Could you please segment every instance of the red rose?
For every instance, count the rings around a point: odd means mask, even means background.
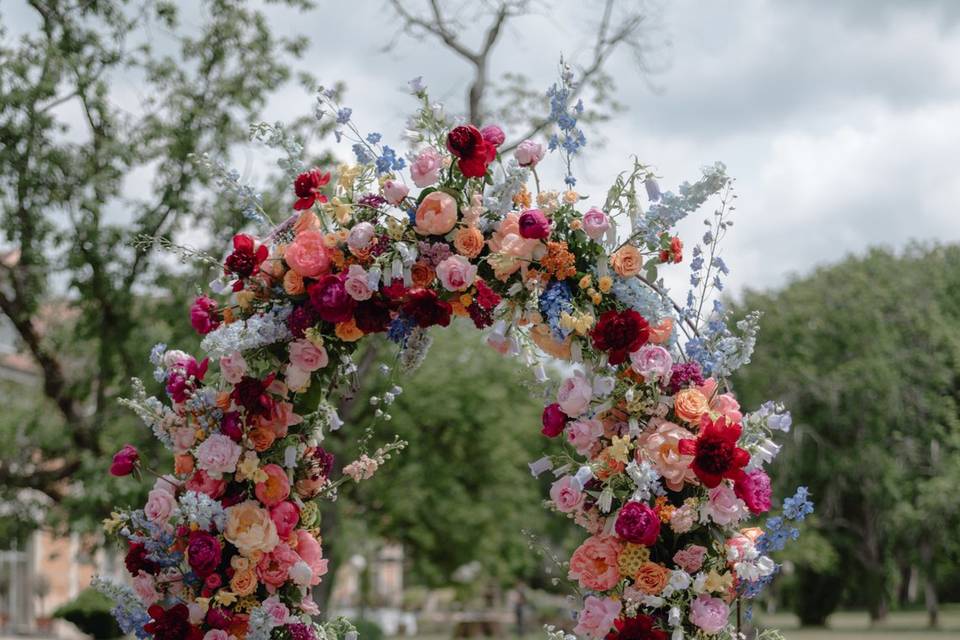
[[[126,476],[133,472],[139,461],[139,454],[137,449],[129,444],[125,444],[114,456],[109,471],[111,475],[119,477]]]
[[[355,310],[355,318],[357,327],[366,334],[382,332],[386,331],[391,320],[389,306],[387,302],[375,296],[358,304]]]
[[[225,259],[225,273],[236,275],[241,281],[234,285],[234,290],[242,289],[242,280],[257,274],[262,263],[268,256],[268,248],[264,245],[255,248],[255,243],[253,237],[243,234],[236,234],[233,239],[234,251]]]
[[[242,406],[246,411],[248,415],[268,416],[273,408],[273,400],[266,390],[271,385],[276,374],[272,374],[263,380],[244,375],[240,382],[235,385],[230,397],[238,406]]]
[[[744,473],[742,469],[749,461],[750,456],[747,451],[736,446],[742,429],[740,424],[727,424],[726,417],[720,417],[715,421],[711,420],[708,414],[704,414],[701,419],[700,431],[697,438],[680,440],[678,446],[679,454],[695,456],[691,466],[696,475],[707,488],[715,488],[725,478],[738,481]]]
[[[520,236],[526,239],[542,239],[546,238],[550,235],[551,227],[550,222],[540,209],[531,209],[523,212],[520,216],[518,222]]]
[[[221,545],[216,537],[204,531],[197,531],[190,532],[187,551],[188,561],[195,574],[201,579],[205,579],[215,572],[221,561],[222,551]]]
[[[542,414],[542,427],[541,432],[548,437],[552,438],[560,435],[565,427],[568,417],[561,409],[559,403],[554,403],[545,407]]]
[[[413,319],[419,327],[426,328],[436,325],[447,327],[450,322],[452,309],[450,304],[437,296],[436,292],[430,289],[416,288],[410,290],[408,298],[402,307],[403,311]]]
[[[160,569],[159,565],[155,562],[147,558],[148,553],[144,543],[130,542],[128,548],[124,561],[126,567],[128,571],[132,576],[136,576],[141,570],[149,574],[156,575]]]
[[[485,176],[487,167],[496,157],[496,147],[485,140],[481,132],[475,127],[471,125],[463,125],[455,128],[448,134],[446,144],[448,149],[458,160],[458,166],[463,175],[469,178],[476,178]]]
[[[195,299],[190,311],[191,323],[193,327],[200,335],[204,335],[208,333],[219,326],[219,320],[217,316],[217,303],[213,300],[205,295],[201,295]]]
[[[656,512],[645,503],[634,501],[630,501],[621,508],[614,527],[617,534],[620,538],[632,543],[650,546],[656,542],[660,531],[660,520]]]
[[[298,198],[294,205],[294,210],[300,210],[309,209],[315,202],[326,203],[328,198],[320,192],[320,188],[328,184],[330,179],[330,172],[322,174],[319,169],[315,168],[298,175],[294,182],[294,189],[295,193]]]
[[[340,277],[331,274],[325,276],[308,288],[310,300],[320,319],[333,323],[346,322],[352,318],[356,302],[348,293]]]
[[[659,252],[659,258],[661,263],[680,263],[682,260],[682,254],[683,244],[681,240],[677,235],[669,239],[669,244]],[[661,236],[661,247],[666,243],[667,235]]]
[[[153,620],[144,626],[144,630],[151,634],[155,640],[202,640],[203,632],[189,623],[189,609],[185,604],[179,603],[166,610],[160,605],[149,606],[148,613]]]
[[[669,636],[667,632],[654,628],[654,619],[650,616],[639,614],[633,618],[619,619],[614,622],[615,629],[608,633],[605,640],[668,640]]]
[[[600,350],[609,352],[609,364],[617,365],[623,362],[631,352],[635,351],[648,341],[649,335],[649,324],[640,314],[633,310],[629,309],[620,312],[612,310],[605,312],[601,315],[597,324],[591,332],[594,347]]]

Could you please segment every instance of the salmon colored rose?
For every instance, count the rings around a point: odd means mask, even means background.
[[[699,422],[701,417],[710,411],[710,407],[707,399],[702,392],[695,388],[688,388],[680,391],[674,396],[674,411],[678,418],[686,422],[695,424]]]
[[[649,595],[657,595],[662,592],[669,582],[670,572],[665,566],[652,562],[645,562],[640,568],[635,578],[634,586],[643,593]]]
[[[415,230],[422,235],[444,235],[452,230],[456,224],[458,213],[457,204],[453,197],[446,193],[439,191],[435,191],[427,195],[421,202],[415,214]]]
[[[570,360],[571,356],[572,336],[568,336],[564,341],[556,341],[549,326],[545,324],[537,324],[531,328],[530,337],[537,346],[546,353],[554,357],[565,360]]]
[[[617,584],[621,577],[618,568],[618,558],[621,548],[621,544],[614,536],[595,535],[584,541],[574,552],[571,558],[568,578],[577,580],[582,588],[598,591],[605,591],[611,589]]]
[[[458,253],[468,258],[476,258],[481,252],[484,245],[484,238],[482,232],[478,229],[474,227],[467,227],[459,230],[454,238],[454,247]]]
[[[670,340],[673,330],[673,318],[667,317],[656,325],[649,328],[649,341],[655,344],[662,344]]]
[[[253,500],[248,500],[226,508],[227,523],[223,536],[236,547],[241,554],[248,557],[258,552],[263,553],[269,553],[276,547],[279,541],[275,525],[270,516],[269,512]]]
[[[641,271],[643,262],[641,253],[636,247],[628,244],[617,250],[611,257],[611,265],[617,274],[623,277],[630,277],[635,276]]]
[[[355,319],[352,318],[347,321],[338,323],[335,327],[335,335],[343,341],[346,342],[354,342],[363,337],[364,333],[361,329],[358,328]]]
[[[436,277],[436,273],[429,263],[421,260],[413,264],[411,268],[411,276],[414,287],[426,287],[430,285]]]
[[[290,495],[290,484],[286,473],[283,468],[276,464],[271,463],[263,466],[261,470],[268,476],[265,481],[256,483],[255,488],[255,494],[259,501],[270,508],[284,501]]]
[[[270,448],[276,439],[276,435],[272,429],[261,426],[257,426],[250,430],[247,435],[249,440],[255,451],[262,452]]]
[[[324,236],[320,231],[308,230],[297,235],[295,239],[286,249],[284,256],[288,265],[301,276],[315,278],[328,272],[331,264],[330,256],[325,243]]]

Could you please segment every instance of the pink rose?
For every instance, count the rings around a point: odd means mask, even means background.
[[[368,283],[368,274],[361,265],[354,264],[349,267],[344,284],[346,291],[354,300],[361,301],[367,300],[371,298],[373,293]]]
[[[317,230],[305,230],[298,234],[292,243],[286,247],[283,257],[292,270],[301,276],[315,278],[328,272],[331,262],[328,250],[325,243],[324,234]]]
[[[590,384],[582,374],[578,373],[577,374],[565,379],[558,390],[557,400],[560,407],[565,414],[571,417],[577,417],[584,413],[588,408],[592,397],[592,389]]]
[[[200,469],[205,470],[212,478],[220,478],[223,473],[231,473],[235,471],[237,463],[242,452],[242,447],[227,436],[219,433],[209,436],[197,449],[197,463]]]
[[[649,382],[667,384],[669,381],[673,364],[673,360],[668,350],[658,345],[646,344],[636,351],[630,354],[630,358],[633,370],[640,374]]]
[[[673,559],[676,565],[688,573],[696,573],[702,567],[707,551],[705,547],[698,545],[691,545],[683,549],[678,551],[674,554]]]
[[[722,526],[733,524],[737,523],[747,515],[746,505],[737,496],[728,483],[724,482],[709,490],[709,513],[714,522]]]
[[[439,172],[442,166],[442,160],[438,151],[432,147],[428,147],[422,151],[412,162],[410,168],[411,176],[415,185],[421,188],[429,186],[437,182],[439,178]]]
[[[236,352],[220,357],[220,365],[221,375],[225,381],[231,384],[238,384],[248,370],[247,364],[240,352]]]
[[[154,577],[141,569],[136,576],[132,578],[132,586],[134,591],[143,603],[143,604],[149,606],[161,599],[161,595],[156,589]]]
[[[195,299],[190,311],[191,321],[192,326],[199,334],[204,335],[210,332],[219,326],[219,320],[217,316],[217,303],[213,300],[205,295],[201,295]]]
[[[521,238],[530,239],[541,240],[549,237],[551,230],[551,223],[540,209],[530,209],[522,212],[518,220],[518,227]]]
[[[167,490],[154,488],[148,494],[148,499],[144,508],[144,513],[149,520],[156,523],[166,523],[176,506],[176,498]]]
[[[291,364],[305,372],[312,372],[327,366],[328,362],[328,355],[324,347],[318,347],[308,340],[302,339],[289,343],[289,352]]]
[[[544,158],[544,149],[543,145],[528,139],[521,142],[517,147],[514,154],[520,166],[529,166],[534,167]]]
[[[577,508],[581,502],[583,497],[582,490],[579,481],[572,476],[566,475],[554,482],[550,490],[550,496],[556,508],[563,513],[567,513]]]
[[[681,440],[694,438],[694,434],[685,428],[668,421],[656,419],[651,419],[651,426],[656,425],[656,429],[652,431],[646,431],[639,436],[638,441],[637,455],[649,460],[658,473],[662,475],[668,488],[673,491],[680,491],[686,482],[695,483],[696,477],[691,467],[694,456],[681,454],[679,450]]]
[[[457,220],[458,211],[457,204],[453,197],[443,191],[433,191],[423,198],[415,214],[415,230],[422,235],[444,235],[453,229]]]
[[[588,210],[583,217],[583,229],[588,236],[596,242],[606,233],[610,226],[607,215],[602,211],[594,207]]]
[[[368,250],[377,234],[375,228],[370,222],[360,222],[350,229],[347,239],[347,244],[353,252],[362,252]]]
[[[768,511],[771,507],[771,484],[769,476],[762,469],[758,468],[744,474],[735,481],[735,493],[746,505],[754,515]]]
[[[386,180],[383,185],[383,194],[388,203],[395,206],[400,204],[409,193],[409,188],[401,182],[392,180]]]
[[[220,497],[225,493],[226,487],[226,481],[219,478],[214,478],[202,470],[198,470],[186,481],[186,490],[198,493],[202,493],[212,498],[216,499]]]
[[[656,543],[660,530],[660,519],[656,512],[645,503],[636,501],[629,501],[622,507],[617,517],[614,528],[618,536],[628,542],[647,546],[651,546]]]
[[[270,510],[270,518],[274,522],[279,538],[286,539],[292,533],[299,521],[299,510],[296,505],[289,501],[284,501],[274,506]]]
[[[570,561],[568,578],[578,580],[581,587],[597,591],[603,591],[613,588],[621,578],[618,567],[618,558],[621,548],[620,542],[614,536],[600,535],[594,535],[584,541],[574,552]]]
[[[193,427],[186,426],[174,428],[169,430],[173,446],[173,452],[178,455],[185,453],[194,445],[196,437],[196,429]]]
[[[580,455],[588,456],[593,446],[604,433],[603,424],[598,420],[592,419],[583,419],[571,422],[567,425],[566,430],[567,439]]]
[[[211,629],[206,632],[203,637],[203,640],[231,640],[232,636],[226,631],[221,629]]]
[[[322,557],[322,549],[320,544],[310,533],[303,529],[296,530],[297,540],[296,550],[300,558],[310,566],[313,574],[311,585],[317,585],[321,581],[321,577],[327,573],[328,567],[328,561]]]
[[[436,268],[436,272],[439,279],[444,288],[449,291],[461,291],[465,290],[471,286],[476,278],[477,270],[477,266],[470,263],[467,259],[460,255],[452,255],[439,263]]]
[[[256,567],[257,577],[269,587],[277,588],[282,586],[287,580],[289,569],[300,559],[297,553],[285,543],[281,542],[275,546],[271,552],[263,555]]]
[[[261,606],[266,612],[268,616],[273,622],[277,626],[286,624],[294,621],[287,606],[281,602],[277,596],[272,596],[263,601]]]
[[[721,598],[701,595],[691,603],[690,614],[690,621],[708,634],[713,634],[722,630],[726,627],[729,614],[729,607]]]
[[[594,596],[587,596],[584,601],[584,607],[579,613],[573,633],[577,635],[584,635],[598,640],[605,637],[611,629],[621,610],[622,605],[619,601],[608,598],[601,598]]]
[[[721,394],[714,397],[710,404],[711,411],[727,418],[728,423],[740,423],[743,415],[740,411],[740,406],[738,402],[732,394]]]

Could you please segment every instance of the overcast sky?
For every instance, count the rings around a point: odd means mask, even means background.
[[[645,80],[626,51],[614,57],[607,68],[616,78],[618,100],[628,106],[602,129],[606,145],[588,147],[577,169],[579,192],[596,196],[588,204],[598,204],[615,174],[629,165],[632,153],[656,167],[665,190],[698,175],[701,166],[721,159],[737,179],[739,198],[736,224],[723,249],[734,289],[778,286],[790,276],[872,245],[903,246],[910,239],[960,241],[958,160],[960,149],[960,2],[949,0],[809,0],[802,2],[757,0],[663,1],[651,35],[657,73]],[[421,74],[433,95],[461,111],[470,68],[432,40],[402,38],[389,54],[381,49],[393,36],[396,18],[385,2],[318,0],[319,8],[306,17],[271,7],[276,29],[307,35],[313,43],[303,64],[324,82],[346,81],[346,101],[363,130],[384,132],[387,142],[402,148],[399,133],[413,102],[404,91],[408,79]],[[492,56],[492,75],[515,69],[524,73],[538,90],[553,83],[560,54],[576,62],[588,58],[591,21],[596,21],[598,2],[571,2],[546,3],[536,14],[511,22]],[[287,120],[311,111],[312,98],[294,87],[272,99],[265,120]],[[683,228],[688,246],[702,233],[698,217]],[[678,295],[683,295],[685,269],[669,279]],[[482,31],[466,28],[463,39],[476,44]]]

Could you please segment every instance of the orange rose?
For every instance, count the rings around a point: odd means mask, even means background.
[[[345,342],[354,342],[363,337],[364,333],[357,326],[355,320],[351,318],[349,321],[336,324],[335,331],[336,336]]]
[[[604,481],[608,480],[611,476],[617,475],[623,472],[626,465],[622,462],[615,459],[611,456],[611,448],[609,447],[600,454],[599,458],[602,463],[601,467],[595,474],[598,480]]]
[[[308,210],[303,212],[293,226],[293,230],[297,236],[304,231],[320,229],[319,221],[316,215],[311,211]]]
[[[671,317],[667,317],[658,324],[649,328],[649,342],[656,344],[662,344],[668,341],[673,332],[673,320]]]
[[[669,581],[670,571],[663,565],[652,562],[647,562],[642,564],[635,578],[635,587],[642,592],[649,595],[657,595],[665,588]]]
[[[611,264],[615,272],[622,277],[631,277],[636,275],[641,271],[642,265],[642,257],[639,250],[632,245],[628,244],[617,250],[611,257]]]
[[[300,274],[293,270],[290,270],[284,275],[283,282],[284,291],[289,295],[300,295],[305,291],[303,278]]]
[[[245,570],[236,571],[230,581],[230,587],[232,592],[241,597],[253,594],[256,591],[258,584],[255,572],[249,568]]]
[[[429,286],[434,280],[436,276],[435,270],[425,261],[418,261],[411,266],[411,275],[414,286],[425,288]]]
[[[482,250],[484,245],[484,238],[482,232],[478,229],[474,227],[467,227],[459,230],[454,239],[454,246],[458,253],[469,258],[474,258],[478,256]]]
[[[697,388],[689,388],[679,391],[674,398],[674,411],[678,418],[686,422],[695,424],[699,422],[702,415],[709,412],[709,403],[706,397]]]
[[[557,341],[553,335],[548,325],[544,324],[537,324],[530,329],[530,337],[537,346],[547,354],[560,359],[569,360],[571,357],[571,351],[572,337],[568,337],[563,341]]]
[[[174,470],[175,474],[180,475],[187,474],[193,471],[194,467],[194,459],[190,454],[186,453],[175,456],[175,468]]]
[[[230,392],[224,391],[217,394],[216,399],[216,404],[218,408],[224,411],[229,411],[232,402],[230,396]]]
[[[248,433],[248,437],[256,451],[262,452],[270,448],[276,439],[276,435],[273,430],[260,426],[252,428]]]

